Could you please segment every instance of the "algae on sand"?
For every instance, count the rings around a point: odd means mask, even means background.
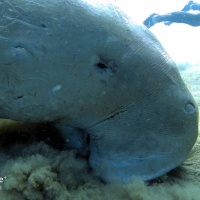
[[[89,171],[86,161],[80,158],[76,158],[74,152],[64,151],[61,152],[50,147],[42,142],[29,145],[25,145],[20,147],[17,145],[11,149],[14,155],[14,156],[8,157],[8,155],[1,153],[1,163],[0,172],[1,176],[7,176],[1,184],[2,188],[0,192],[0,198],[4,200],[53,200],[80,199],[91,200],[95,199],[104,200],[114,199],[119,200],[143,200],[160,199],[167,200],[171,199],[176,200],[198,200],[200,195],[200,172],[199,168],[200,160],[200,144],[198,143],[193,150],[191,157],[180,167],[174,170],[170,173],[151,183],[145,183],[139,180],[126,185],[112,184],[104,184],[94,175]]]

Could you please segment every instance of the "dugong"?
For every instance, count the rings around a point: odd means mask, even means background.
[[[132,18],[115,6],[113,1],[101,0],[0,0],[0,117],[3,118],[37,123],[46,122],[51,122],[60,130],[67,145],[79,151],[87,151],[89,167],[105,182],[118,182],[127,183],[135,179],[151,180],[167,172],[181,164],[187,157],[197,137],[198,110],[194,100],[180,76],[176,66],[170,57],[152,33],[141,24],[133,22]]]

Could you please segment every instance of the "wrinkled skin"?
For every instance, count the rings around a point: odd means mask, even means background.
[[[157,40],[146,28],[131,21],[130,18],[108,1],[70,0],[11,0],[0,0],[0,117],[30,122],[53,122],[62,132],[69,146],[85,151],[87,147],[89,151],[89,163],[95,173],[108,182],[116,181],[123,182],[128,182],[136,178],[140,178],[144,180],[149,180],[159,176],[181,164],[187,157],[197,137],[197,120],[198,110],[193,98],[183,82],[174,63]]]

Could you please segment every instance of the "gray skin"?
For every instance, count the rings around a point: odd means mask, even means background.
[[[175,64],[155,37],[142,25],[133,22],[130,17],[125,14],[110,1],[68,0],[0,0],[0,117],[29,122],[53,122],[62,132],[68,146],[80,150],[89,149],[89,164],[96,174],[100,176],[106,182],[116,181],[121,182],[129,182],[136,178],[144,180],[150,180],[163,174],[181,164],[187,157],[197,138],[198,110],[193,98],[181,78]]]

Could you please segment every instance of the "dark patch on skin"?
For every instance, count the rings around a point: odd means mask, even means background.
[[[13,98],[14,99],[20,99],[24,97],[24,95],[20,95]]]
[[[88,133],[86,140],[87,145],[91,144],[90,143],[90,135]]]
[[[43,28],[46,28],[46,25],[42,23],[42,24],[39,25]]]

